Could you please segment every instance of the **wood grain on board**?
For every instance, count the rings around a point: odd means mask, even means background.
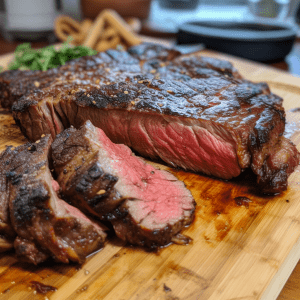
[[[202,175],[168,169],[174,174],[190,189],[198,205],[194,223],[183,232],[192,238],[193,242],[188,246],[171,245],[154,254],[125,245],[116,238],[111,238],[102,250],[88,258],[84,265],[62,265],[50,261],[37,266],[17,262],[12,252],[0,256],[0,299],[60,299],[96,299],[100,300],[131,299],[140,300],[144,299],[225,300],[241,299],[245,300],[264,299],[276,299],[300,258],[300,172],[300,167],[290,177],[288,190],[280,195],[274,196],[261,196],[255,188],[253,174],[246,172],[234,180],[226,181],[211,178]],[[222,57],[231,60],[242,75],[247,79],[255,81],[267,81],[273,92],[283,97],[292,141],[300,148],[300,131],[297,131],[300,121],[300,100],[300,79],[279,71],[257,64],[207,51],[203,51],[203,55]],[[0,113],[0,148],[1,152],[8,143],[17,146],[25,141],[9,112],[2,109]],[[10,56],[0,59],[0,65],[5,64]],[[294,299],[284,297],[281,293],[279,299]],[[46,285],[39,290],[39,283]],[[162,168],[167,168],[161,165],[156,165]]]

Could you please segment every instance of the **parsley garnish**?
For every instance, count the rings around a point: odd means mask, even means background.
[[[8,69],[13,70],[19,69],[22,70],[41,70],[43,71],[63,65],[68,61],[84,56],[93,55],[98,52],[88,47],[82,46],[78,46],[70,47],[66,42],[60,49],[56,50],[53,46],[48,46],[44,48],[38,49],[32,49],[30,43],[24,43],[16,47],[14,60],[9,64]]]

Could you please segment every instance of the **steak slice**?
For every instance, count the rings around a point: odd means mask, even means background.
[[[43,262],[49,258],[49,252],[40,247],[34,242],[27,239],[23,239],[18,236],[15,240],[14,242],[14,246],[16,255],[20,260],[28,262],[33,263],[36,265]]]
[[[9,207],[9,193],[6,174],[8,170],[8,166],[10,161],[14,158],[16,152],[13,151],[15,147],[9,146],[0,155],[0,252],[3,252],[12,249],[14,241],[16,234],[12,226],[10,221],[9,210],[8,205]]]
[[[184,226],[188,225],[193,221],[195,202],[189,190],[185,188],[184,184],[167,171],[158,170],[133,154],[127,146],[114,144],[110,141],[102,130],[95,127],[88,121],[79,129],[69,128],[58,135],[52,145],[52,152],[53,164],[58,176],[58,182],[61,186],[62,192],[72,204],[87,212],[91,213],[105,220],[111,221],[118,237],[132,244],[153,248],[166,245],[175,239]]]
[[[15,242],[16,253],[33,263],[37,264],[50,256],[61,262],[67,263],[71,261],[82,263],[87,255],[97,250],[103,246],[106,235],[102,228],[97,224],[89,219],[76,208],[71,206],[62,200],[58,198],[57,193],[59,186],[52,178],[48,165],[48,155],[52,138],[49,135],[42,138],[35,143],[28,143],[18,147],[13,151],[17,152],[13,160],[9,160],[7,176],[8,180],[9,198],[9,206],[11,222],[18,236]]]
[[[49,133],[54,137],[64,129],[72,125],[78,128],[88,119],[96,126],[102,129],[113,142],[127,145],[143,156],[162,160],[172,166],[203,173],[225,179],[236,177],[245,169],[251,168],[256,175],[262,191],[269,193],[277,193],[286,189],[288,176],[292,173],[299,161],[299,155],[293,144],[283,142],[282,138],[285,126],[285,115],[281,98],[271,93],[266,83],[253,83],[242,79],[230,63],[208,58],[203,58],[197,53],[188,56],[175,54],[167,62],[167,51],[157,49],[146,52],[150,46],[140,45],[126,52],[109,51],[105,54],[110,57],[111,61],[103,63],[101,69],[95,62],[95,71],[90,71],[74,72],[70,75],[61,76],[52,84],[20,99],[13,106],[13,114],[23,133],[31,140],[36,140],[44,133]],[[286,176],[277,176],[275,171],[267,174],[264,163],[280,145],[289,148],[287,152],[296,154],[296,158],[281,162],[276,170],[285,169]],[[162,51],[164,61],[160,61],[159,51]]]

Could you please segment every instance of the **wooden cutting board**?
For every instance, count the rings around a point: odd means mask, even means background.
[[[36,266],[18,262],[12,253],[3,254],[0,258],[0,299],[48,299],[55,300],[70,299],[140,300],[144,299],[187,300],[238,300],[275,299],[284,285],[300,257],[300,167],[289,177],[289,189],[281,195],[262,197],[254,187],[252,175],[247,172],[238,178],[228,182],[192,173],[171,170],[191,191],[198,205],[194,223],[183,232],[192,238],[193,242],[188,246],[171,245],[155,253],[148,253],[142,249],[126,246],[117,239],[112,237],[101,251],[89,257],[84,265],[65,265],[49,262]],[[300,79],[279,71],[257,64],[207,51],[203,51],[203,55],[222,57],[232,61],[244,77],[253,81],[267,81],[273,92],[283,97],[287,115],[288,127],[292,133],[292,139],[300,151],[300,110]],[[9,112],[2,109],[0,113],[0,148],[1,152],[8,144],[16,146],[25,141]],[[10,57],[0,58],[0,65],[4,65]],[[57,290],[51,292],[51,287]]]

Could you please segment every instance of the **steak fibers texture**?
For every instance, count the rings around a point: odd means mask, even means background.
[[[36,264],[40,263],[51,257],[60,262],[67,263],[71,261],[82,263],[88,255],[103,247],[106,238],[105,227],[95,219],[111,223],[117,236],[126,242],[152,249],[173,243],[186,244],[190,239],[179,232],[193,221],[196,204],[189,190],[169,172],[155,169],[141,158],[135,156],[127,146],[111,142],[102,130],[93,126],[88,120],[79,130],[71,127],[58,134],[51,147],[52,138],[49,134],[34,142],[15,147],[9,146],[0,155],[0,205],[0,251],[4,252],[13,248],[20,259]],[[57,181],[53,179],[48,162],[54,167],[57,177]]]
[[[42,134],[49,134],[53,137],[72,125],[79,129],[88,119],[94,125],[102,129],[113,142],[127,145],[143,156],[164,161],[169,165],[225,179],[236,177],[244,170],[250,168],[257,176],[257,184],[264,193],[277,193],[286,189],[288,177],[299,163],[299,154],[295,146],[283,137],[285,126],[285,115],[281,98],[271,93],[266,83],[253,83],[243,79],[229,62],[200,56],[199,53],[183,55],[176,51],[149,44],[142,44],[125,51],[110,50],[96,55],[75,60],[59,68],[43,72],[27,72],[22,80],[15,79],[23,76],[21,72],[6,72],[1,75],[0,92],[3,104],[10,106],[13,102],[12,109],[15,120],[25,135],[32,141],[39,139]]]
[[[0,158],[1,170],[1,175],[0,189],[5,192],[1,194],[1,224],[5,224],[8,229],[2,226],[2,231],[6,231],[7,240],[11,241],[11,237],[15,238],[12,244],[15,248],[17,255],[23,259],[35,264],[39,263],[51,257],[58,261],[66,263],[72,261],[82,263],[86,256],[99,249],[103,246],[106,234],[101,226],[90,220],[76,208],[71,206],[59,198],[57,194],[59,187],[52,177],[48,165],[48,156],[52,138],[48,134],[35,143],[28,143],[15,148],[9,146]],[[5,171],[5,178],[2,176]]]
[[[126,145],[112,143],[101,129],[96,128],[89,121],[78,130],[72,127],[59,134],[52,145],[52,155],[54,168],[58,176],[57,180],[62,190],[63,195],[75,206],[88,213],[93,214],[102,219],[111,222],[118,237],[129,243],[150,248],[166,245],[173,241],[182,240],[183,236],[178,234],[184,226],[189,225],[193,219],[195,207],[195,202],[189,190],[185,188],[184,183],[178,180],[169,172],[156,169],[133,154]]]

